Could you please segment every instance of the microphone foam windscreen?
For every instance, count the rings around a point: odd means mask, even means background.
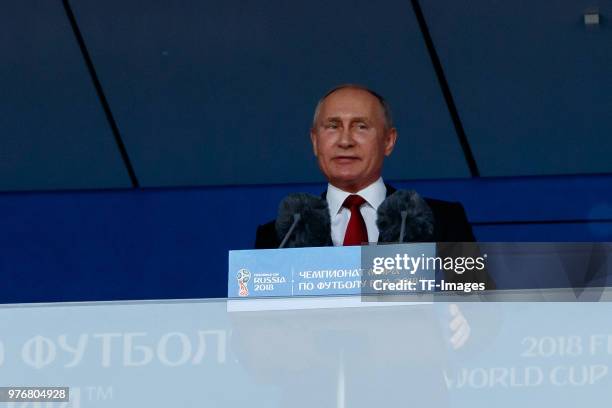
[[[289,230],[294,220],[293,215],[297,213],[300,214],[301,218],[288,240],[285,247],[300,247],[323,246],[329,245],[331,241],[331,224],[327,201],[317,196],[305,193],[295,193],[287,196],[281,201],[275,225],[279,240],[283,239]]]
[[[434,223],[434,219],[432,211],[425,201],[419,194],[414,191],[398,190],[385,199],[379,207],[377,211],[377,224],[380,233],[379,238],[379,242],[399,242],[402,218],[400,213],[405,210],[407,213],[404,238],[403,242],[424,242],[431,241],[433,237]]]

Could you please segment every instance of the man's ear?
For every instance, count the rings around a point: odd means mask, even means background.
[[[310,132],[310,136],[313,149],[313,152],[316,158],[318,155],[317,137],[315,129],[311,129]]]
[[[385,156],[389,156],[392,152],[396,143],[398,135],[397,132],[396,128],[391,128],[387,133],[385,139],[385,143],[384,150]]]

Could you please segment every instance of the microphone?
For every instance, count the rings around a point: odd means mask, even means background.
[[[377,211],[377,224],[379,231],[379,242],[427,242],[433,240],[434,218],[431,209],[419,194],[412,190],[398,190],[385,199],[379,207]]]
[[[331,224],[327,201],[319,197],[305,193],[295,193],[287,196],[280,203],[275,226],[278,237],[281,241],[279,248],[290,247],[302,247],[325,246],[329,245],[331,241]]]

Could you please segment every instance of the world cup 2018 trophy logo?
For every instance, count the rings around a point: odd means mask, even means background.
[[[245,297],[249,295],[248,287],[247,284],[251,277],[251,272],[247,269],[240,269],[238,272],[237,276],[237,280],[239,285],[239,296],[241,297]]]

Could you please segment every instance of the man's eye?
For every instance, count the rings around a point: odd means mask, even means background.
[[[338,127],[338,125],[334,123],[330,123],[325,126],[325,128],[330,129],[337,129]]]
[[[362,123],[358,124],[357,125],[358,129],[364,130],[368,128],[366,124]]]

